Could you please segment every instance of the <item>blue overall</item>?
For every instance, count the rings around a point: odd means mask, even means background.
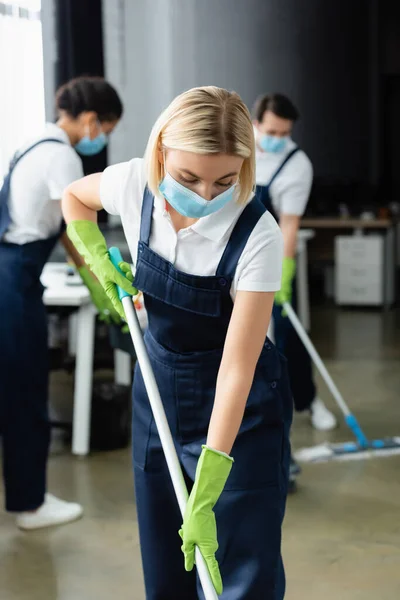
[[[282,307],[275,305],[273,311],[275,342],[278,348],[286,357],[288,361],[288,369],[291,389],[293,393],[295,407],[297,411],[302,411],[310,408],[316,394],[316,390],[313,377],[311,360],[304,346],[287,317],[282,315]],[[256,196],[271,213],[279,223],[279,217],[274,210],[270,190],[272,184],[293,156],[300,150],[296,146],[284,159],[272,176],[268,184],[264,186],[257,185],[256,190]],[[296,280],[293,278],[292,287],[292,306],[296,310],[297,299],[296,286]]]
[[[179,271],[169,262],[149,248],[154,197],[147,189],[144,194],[135,283],[143,292],[149,321],[145,341],[189,491],[193,484],[197,462],[206,437],[215,395],[216,381],[233,306],[230,290],[238,260],[253,229],[266,209],[255,199],[244,210],[236,224],[220,262],[215,276],[196,276]],[[292,400],[286,370],[286,362],[267,338],[262,350],[240,430],[232,450],[235,462],[225,488],[215,508],[218,530],[219,549],[217,554],[224,585],[223,600],[279,600],[284,597],[285,581],[281,552],[281,527],[284,515],[287,490],[289,455],[289,432],[292,416]],[[137,366],[133,386],[133,453],[136,497],[147,600],[192,600],[204,597],[196,581],[195,572],[185,573],[178,530],[182,521],[140,371]]]
[[[48,386],[48,356],[46,311],[42,301],[43,287],[40,281],[41,272],[58,238],[60,233],[50,238],[20,245],[0,241],[0,336],[1,343],[0,364],[0,433],[3,443],[3,472],[6,496],[6,511],[26,511],[35,509],[43,503],[46,489],[46,466],[50,436],[50,429],[47,410]],[[0,192],[0,239],[1,241],[11,222],[8,206],[12,173],[18,161],[40,143],[49,141],[64,143],[57,139],[43,139],[13,160]],[[27,202],[29,202],[29,190],[27,190]]]

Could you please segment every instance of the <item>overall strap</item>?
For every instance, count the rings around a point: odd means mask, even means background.
[[[216,275],[233,279],[236,268],[241,255],[254,228],[263,214],[265,213],[266,208],[255,196],[243,211],[236,223],[216,271]]]
[[[267,187],[270,187],[274,181],[278,176],[281,172],[285,166],[290,160],[300,149],[299,147],[296,147],[292,149],[292,150],[285,158],[272,176],[268,184],[267,183]]]
[[[152,216],[154,201],[154,197],[152,193],[146,185],[143,196],[142,210],[141,213],[140,236],[140,241],[148,245],[150,237],[152,220]]]
[[[66,144],[66,142],[57,138],[45,138],[38,141],[23,151],[21,154],[15,153],[10,163],[9,174],[11,173],[19,161],[27,154],[32,150],[38,146],[44,143],[51,142],[57,143]]]
[[[0,239],[1,241],[11,224],[11,217],[9,211],[8,204],[11,186],[11,177],[14,169],[18,162],[28,153],[40,144],[47,142],[53,142],[65,144],[66,142],[56,138],[47,138],[38,141],[20,154],[16,153],[10,163],[9,170],[4,179],[2,187],[0,189]]]

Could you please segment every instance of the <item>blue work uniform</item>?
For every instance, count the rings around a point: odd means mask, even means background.
[[[154,198],[147,188],[144,193],[136,268],[135,285],[143,291],[149,321],[145,341],[189,491],[193,484],[197,462],[206,438],[215,396],[217,377],[233,306],[230,291],[238,261],[250,235],[266,208],[255,198],[244,209],[233,230],[216,272],[215,276],[197,276],[180,271],[149,247]],[[289,435],[293,403],[286,370],[286,361],[267,338],[257,365],[242,424],[232,450],[235,462],[223,492],[215,507],[219,547],[217,554],[224,585],[223,600],[280,600],[284,597],[285,581],[281,552],[281,527],[284,515],[287,491],[289,458]],[[192,600],[203,597],[194,572],[186,573],[178,530],[182,521],[140,370],[137,365],[133,384],[133,451],[135,486],[142,556],[147,600]]]
[[[278,348],[286,357],[288,361],[288,369],[291,389],[293,394],[295,407],[297,411],[302,411],[310,408],[316,394],[316,389],[313,376],[311,359],[299,337],[287,317],[282,315],[282,307],[274,304],[273,313],[275,342]],[[274,210],[270,190],[273,183],[278,177],[287,164],[300,149],[296,146],[284,159],[272,176],[268,185],[256,185],[256,196],[279,223],[279,217]],[[296,281],[295,277],[292,282],[292,306],[296,311],[297,300]]]
[[[6,510],[19,512],[33,510],[43,505],[46,488],[46,466],[50,437],[50,429],[47,406],[48,396],[48,365],[47,314],[42,299],[43,287],[40,281],[41,272],[59,237],[59,233],[46,239],[23,244],[8,243],[2,240],[11,223],[8,204],[10,193],[11,178],[16,165],[24,156],[39,144],[47,142],[63,143],[60,139],[41,139],[13,160],[0,192],[0,338],[1,342],[0,365],[0,433],[3,443],[3,475],[5,486]],[[26,196],[29,202],[29,189]]]

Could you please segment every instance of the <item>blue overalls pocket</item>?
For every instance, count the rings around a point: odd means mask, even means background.
[[[232,450],[235,463],[225,487],[226,491],[254,489],[272,486],[279,487],[282,479],[282,452],[284,436],[284,426],[283,405],[280,381],[282,374],[282,358],[274,345],[267,340],[256,368],[253,384],[246,405],[243,420]],[[184,439],[183,462],[190,477],[194,477],[195,468],[201,449],[201,444],[205,442],[215,394],[215,385],[219,367],[214,367],[191,372],[192,380],[184,378],[181,373],[178,378],[179,384],[178,388],[181,399],[187,394],[192,394],[192,403],[187,400],[183,405],[185,417],[191,410],[190,419],[184,421],[184,428],[182,433],[182,423],[179,424],[179,429]]]
[[[281,369],[282,359],[285,363],[286,360],[273,343],[267,338],[262,349],[259,360],[257,365],[257,369],[262,369],[266,381],[270,382],[279,380],[282,375],[282,367]]]
[[[165,466],[165,459],[153,416],[151,407],[145,387],[141,371],[137,363],[135,370],[133,385],[133,408],[132,437],[133,462],[136,467],[150,471],[162,471]],[[177,425],[176,412],[174,406],[174,370],[156,360],[149,354],[150,359],[162,400],[168,422],[173,438],[176,439]]]
[[[179,439],[184,443],[206,436],[215,397],[216,385],[219,368],[222,357],[222,349],[206,352],[194,353],[190,355],[181,355],[181,362],[175,366],[175,396],[177,411]],[[281,357],[273,344],[267,340],[265,344],[256,368],[253,384],[246,405],[244,419],[246,423],[253,418],[257,422],[268,420],[272,422],[282,422],[282,406],[277,389],[277,383],[281,376]]]
[[[218,349],[213,351],[193,353],[190,358],[186,356],[186,361],[175,369],[175,396],[178,426],[178,437],[180,442],[185,443],[198,439],[206,437],[210,420],[215,397],[216,383],[223,350]]]
[[[284,438],[284,424],[278,424],[273,426],[257,425],[241,428],[235,441],[231,454],[235,461],[224,489],[225,492],[241,491],[253,489],[261,489],[273,486],[280,488],[282,480],[282,469]],[[194,480],[196,467],[201,451],[201,446],[205,441],[205,437],[183,445],[181,459],[185,469],[190,478]]]
[[[271,486],[279,486],[281,481],[282,448],[284,435],[283,401],[281,392],[282,358],[276,348],[270,341],[266,340],[256,368],[252,387],[250,392],[241,426],[232,450],[232,455],[236,462],[225,487],[226,491],[261,488]]]
[[[249,415],[252,406],[258,407],[259,411],[259,415],[265,423],[281,423],[283,419],[283,406],[282,399],[279,392],[281,377],[285,371],[282,367],[282,363],[286,360],[280,354],[276,347],[267,339],[262,350],[259,360],[256,367],[252,387],[249,395],[245,415],[246,418],[246,411]]]

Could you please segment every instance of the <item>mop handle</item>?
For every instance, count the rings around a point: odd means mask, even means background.
[[[300,321],[292,307],[289,303],[283,303],[283,309],[287,314],[290,321],[304,345],[324,380],[345,416],[346,417],[351,414],[350,410],[337,387],[332,379],[323,362]]]
[[[181,513],[183,518],[188,498],[188,494],[185,482],[177,454],[156,381],[144,341],[141,329],[131,296],[126,292],[118,287],[118,293],[124,308],[125,315],[149,400],[173,485]],[[212,583],[206,563],[197,546],[195,557],[197,570],[206,600],[219,600]],[[113,247],[108,250],[112,264],[119,270],[118,264],[123,260],[119,248]]]
[[[351,413],[349,408],[343,398],[342,394],[340,393],[316,349],[306,332],[298,317],[289,303],[285,302],[283,307],[290,321],[304,345],[307,351],[313,360],[315,365],[322,376],[331,393],[337,402],[345,417],[347,426],[351,429],[357,439],[358,443],[366,448],[369,444],[367,437],[361,428],[355,416]]]
[[[324,380],[326,384],[343,413],[345,417],[346,423],[353,432],[361,446],[368,446],[368,441],[359,424],[356,418],[351,412],[349,408],[326,368],[323,362],[292,307],[289,303],[285,302],[283,308],[293,326]]]

